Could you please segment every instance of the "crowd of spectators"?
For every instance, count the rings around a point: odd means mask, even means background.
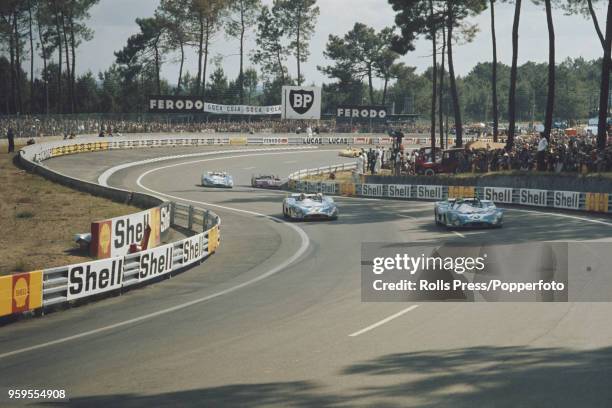
[[[484,173],[496,171],[508,171],[513,170],[528,171],[533,170],[560,173],[561,172],[578,172],[583,173],[612,171],[612,145],[608,145],[605,150],[597,150],[596,137],[586,136],[568,136],[559,132],[552,135],[549,141],[539,134],[523,135],[516,138],[512,148],[487,148],[471,149],[468,144],[461,154],[456,155],[456,172],[461,173]],[[414,151],[407,159],[407,172],[413,174],[417,173],[418,151]],[[442,161],[439,151],[435,160]],[[430,157],[426,159],[431,161]]]
[[[368,131],[384,131],[384,128],[374,129],[367,126],[347,128],[336,128],[335,120],[324,120],[311,122],[298,120],[262,119],[258,118],[250,120],[216,119],[212,120],[192,120],[192,118],[146,117],[131,119],[108,119],[101,117],[74,118],[50,116],[21,116],[17,117],[0,117],[0,134],[5,135],[10,127],[14,130],[16,138],[34,138],[51,136],[97,134],[103,132],[107,135],[114,135],[134,133],[245,133],[304,133],[307,127],[317,128],[318,133],[347,132],[360,133]]]

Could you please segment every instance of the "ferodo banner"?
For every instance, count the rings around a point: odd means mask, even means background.
[[[101,260],[68,266],[68,284],[67,297],[68,301],[77,299],[121,288],[123,280],[123,257],[117,257]]]
[[[22,273],[0,277],[0,316],[4,316],[36,309],[42,307],[42,271],[34,271],[36,272]]]
[[[289,143],[289,141],[287,137],[264,137],[262,140],[262,144],[267,145],[284,145]]]
[[[282,119],[313,119],[320,120],[321,116],[321,87],[282,86]]]
[[[387,116],[387,108],[384,106],[358,106],[351,105],[347,106],[338,106],[336,117],[338,121],[345,122],[359,122],[380,121],[384,121]]]
[[[281,113],[281,105],[269,106],[226,105],[215,104],[206,102],[201,98],[189,97],[183,96],[150,96],[148,109],[150,113],[196,113],[201,112],[231,115],[277,115]]]
[[[163,237],[170,227],[170,207],[168,203],[152,209],[129,215],[92,223],[91,227],[92,239],[90,247],[90,251],[93,256],[99,259],[127,255],[130,245],[135,244],[141,244],[144,238],[147,225],[151,228],[147,247],[152,248],[158,245]]]

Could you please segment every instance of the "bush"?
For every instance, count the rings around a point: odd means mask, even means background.
[[[21,211],[16,214],[16,218],[21,219],[27,219],[32,218],[34,217],[34,213],[30,211]]]

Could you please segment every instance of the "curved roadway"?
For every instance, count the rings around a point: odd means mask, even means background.
[[[563,239],[572,240],[609,238],[611,221],[577,214],[526,213],[509,209],[504,229],[456,234],[432,225],[432,203],[387,201],[340,198],[341,219],[331,223],[285,223],[280,221],[283,193],[249,188],[251,173],[269,172],[285,175],[294,170],[342,162],[335,151],[323,149],[294,152],[247,152],[184,158],[142,165],[117,172],[109,180],[109,185],[156,192],[172,199],[202,206],[208,205],[223,218],[221,250],[200,266],[149,287],[58,313],[0,328],[0,386],[65,388],[73,405],[82,406],[385,406],[513,407],[518,406],[611,406],[612,348],[611,304],[605,303],[421,303],[362,303],[360,299],[360,251],[362,242],[406,242],[477,239],[504,243]],[[49,167],[93,181],[113,165],[154,157],[222,150],[218,148],[133,150],[68,156],[47,161]],[[201,172],[217,168],[233,173],[237,186],[234,190],[211,190],[198,187]]]

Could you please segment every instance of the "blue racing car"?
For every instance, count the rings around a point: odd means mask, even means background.
[[[445,226],[449,228],[486,227],[495,227],[500,228],[503,224],[503,217],[504,213],[503,209],[497,208],[493,202],[488,200],[481,200],[477,198],[467,198],[463,199],[449,199],[444,201],[436,202],[434,212],[436,224]]]
[[[224,172],[209,172],[202,175],[201,184],[205,187],[228,188],[233,188],[234,183],[232,176],[231,176]]]
[[[283,215],[287,218],[294,220],[336,220],[339,214],[337,206],[332,198],[321,194],[302,194],[292,194],[284,199],[283,204]]]

